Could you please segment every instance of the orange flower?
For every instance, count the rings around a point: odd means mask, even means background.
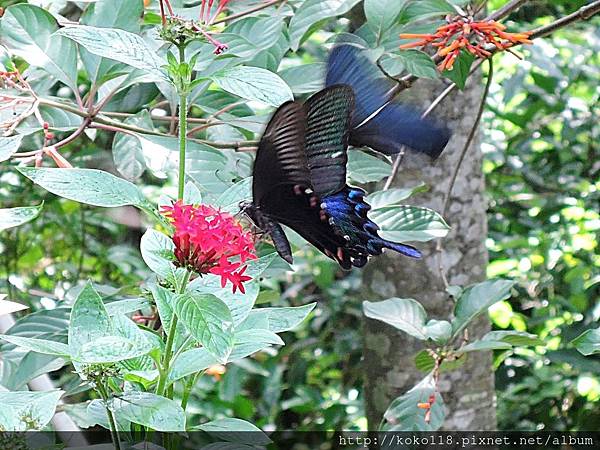
[[[223,376],[226,372],[226,367],[222,365],[213,365],[208,368],[205,373],[208,375],[212,375],[216,381],[220,381],[222,374]]]
[[[510,33],[504,31],[507,27],[493,20],[489,21],[478,22],[469,17],[457,16],[446,16],[447,24],[441,26],[432,34],[420,34],[410,33],[400,34],[401,39],[417,39],[417,41],[401,45],[399,49],[405,49],[430,46],[438,48],[437,55],[444,58],[438,65],[439,71],[452,70],[455,61],[463,48],[474,56],[483,59],[490,57],[493,53],[485,47],[492,44],[498,50],[506,50],[515,45],[522,44],[532,44],[530,38],[531,32]]]

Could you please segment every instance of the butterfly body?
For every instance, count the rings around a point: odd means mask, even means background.
[[[424,145],[416,140],[411,128],[414,117],[399,124],[397,115],[407,112],[389,104],[380,104],[384,94],[379,84],[371,94],[361,80],[365,76],[364,62],[353,49],[346,49],[343,45],[342,51],[332,55],[326,88],[316,93],[305,102],[290,101],[280,106],[271,119],[260,141],[253,170],[252,202],[244,205],[243,210],[258,227],[270,236],[278,253],[288,262],[292,263],[292,254],[289,242],[281,225],[291,228],[324,254],[338,262],[343,269],[364,266],[371,256],[379,255],[387,248],[418,259],[421,255],[418,250],[410,246],[386,240],[378,235],[379,227],[367,216],[371,207],[365,200],[365,191],[346,184],[347,149],[351,143],[364,144],[388,154],[398,151],[404,145],[416,142],[417,150],[432,155],[438,153],[440,136],[434,128],[434,144],[430,138]],[[377,121],[377,109],[385,112],[383,121]],[[357,99],[358,92],[367,95],[367,99]],[[355,73],[349,68],[348,63],[357,65]],[[350,70],[350,75],[341,69]],[[418,126],[427,126],[417,121]]]

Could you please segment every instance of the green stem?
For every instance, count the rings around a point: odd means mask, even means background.
[[[177,316],[173,314],[167,339],[164,356],[163,358],[162,369],[159,369],[159,380],[157,388],[157,395],[163,396],[165,393],[165,389],[167,384],[173,353],[173,348],[176,335],[177,323],[178,321]],[[183,294],[189,280],[190,273],[186,271],[186,274],[177,293],[178,294]]]
[[[117,428],[116,423],[113,412],[108,405],[108,396],[107,389],[102,385],[98,383],[96,389],[102,398],[104,402],[108,418],[111,437],[114,446],[116,450],[121,450],[121,448]]]
[[[181,406],[184,411],[185,411],[188,403],[189,397],[191,393],[193,386],[194,386],[198,376],[202,372],[198,372],[194,374],[190,376],[190,377],[187,381],[184,387],[184,390],[182,395]]]
[[[185,183],[185,166],[186,146],[187,124],[187,87],[181,92],[179,92],[179,167],[178,190],[178,198],[179,200],[183,199]],[[179,58],[181,64],[185,61],[185,48],[182,44],[179,48]]]
[[[179,104],[179,161],[178,184],[178,200],[183,199],[185,184],[185,167],[186,145],[187,123],[187,94],[188,86],[178,86]],[[171,361],[173,356],[173,348],[178,320],[175,314],[173,314],[168,335],[161,367],[159,367],[159,380],[156,391],[157,395],[164,395],[167,384]],[[177,290],[177,294],[182,294],[185,290],[190,274],[188,272]],[[179,59],[180,63],[185,63],[185,44],[178,47],[179,53]]]

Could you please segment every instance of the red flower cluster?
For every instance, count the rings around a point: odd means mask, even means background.
[[[227,282],[231,282],[234,294],[238,289],[245,294],[244,283],[252,278],[244,274],[247,266],[243,264],[250,259],[256,259],[254,244],[251,233],[244,231],[240,225],[233,216],[206,205],[189,205],[178,201],[171,206],[165,206],[161,207],[161,213],[171,221],[175,228],[173,239],[175,246],[175,256],[180,266],[185,267],[200,274],[210,273],[221,276],[221,284],[224,288]]]
[[[401,49],[405,49],[430,45],[438,48],[437,55],[445,58],[438,66],[440,71],[452,69],[455,61],[463,48],[474,56],[484,59],[489,57],[492,53],[484,47],[489,44],[493,44],[498,50],[505,50],[520,43],[531,44],[530,36],[532,32],[512,33],[505,32],[506,27],[495,21],[478,22],[470,18],[459,16],[452,17],[446,16],[447,24],[439,27],[434,34],[400,34],[401,39],[420,39],[417,41],[399,46]]]

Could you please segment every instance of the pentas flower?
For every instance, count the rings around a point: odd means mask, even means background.
[[[456,17],[446,16],[447,24],[441,26],[432,34],[400,34],[401,39],[419,39],[414,42],[401,45],[400,49],[430,46],[438,48],[437,55],[444,58],[438,65],[440,71],[451,70],[462,49],[470,53],[474,56],[483,59],[488,58],[492,54],[489,50],[492,44],[497,50],[507,50],[511,47],[518,44],[531,44],[530,36],[532,32],[511,33],[505,32],[505,26],[493,20],[481,22],[474,21],[473,17],[454,16]]]
[[[161,213],[170,220],[175,229],[172,239],[175,245],[175,255],[178,265],[192,270],[201,275],[211,273],[221,277],[221,286],[225,287],[230,281],[234,293],[238,290],[245,294],[244,283],[252,279],[245,272],[247,267],[245,263],[251,259],[256,259],[255,249],[252,234],[244,230],[231,214],[225,213],[207,205],[195,205],[185,204],[180,200],[169,206],[161,206]]]

